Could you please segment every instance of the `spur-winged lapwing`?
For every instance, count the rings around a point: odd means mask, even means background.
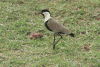
[[[50,11],[46,9],[44,9],[39,13],[43,15],[45,19],[44,20],[45,25],[48,30],[54,32],[54,40],[53,49],[55,49],[55,46],[57,43],[62,37],[60,34],[68,34],[73,37],[74,37],[74,34],[70,32],[72,31],[69,30],[64,26],[50,16]],[[55,41],[55,35],[56,33],[61,37],[56,43]]]

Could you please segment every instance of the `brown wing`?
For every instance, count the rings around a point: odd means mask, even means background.
[[[55,20],[56,19],[51,18],[49,19],[47,24],[50,29],[54,32],[56,33],[57,32],[65,33],[66,34],[70,34],[71,32],[65,27]]]

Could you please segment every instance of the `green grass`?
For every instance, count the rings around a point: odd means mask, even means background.
[[[28,0],[30,1],[26,0],[0,0],[0,66],[3,67],[100,67],[100,0],[55,0],[56,1],[50,0]],[[75,33],[75,37],[73,39],[72,37],[63,35],[63,39],[58,42],[54,51],[52,47],[53,45],[53,33],[52,33],[45,28],[44,23],[44,19],[41,14],[40,16],[38,13],[38,12],[46,8],[50,10],[52,15],[50,15],[63,24],[74,33]],[[39,39],[32,40],[28,37],[31,35],[27,34],[31,32],[40,33],[41,33],[44,35],[43,37]],[[56,36],[56,39],[61,38],[58,36]]]

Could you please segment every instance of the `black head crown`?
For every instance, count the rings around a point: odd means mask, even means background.
[[[44,9],[41,11],[41,15],[43,12],[49,12],[50,14],[50,11],[46,9]]]

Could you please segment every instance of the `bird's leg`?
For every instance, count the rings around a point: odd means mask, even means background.
[[[55,32],[54,34],[54,44],[55,42]]]
[[[55,43],[55,46],[59,41],[61,39],[62,39],[62,37],[58,32],[58,36],[59,34],[61,38]]]
[[[54,34],[54,38],[53,49],[55,49],[55,32]]]
[[[62,37],[58,32],[58,36],[59,34],[61,38],[55,43],[53,45],[53,51],[55,48],[55,46],[59,41]],[[55,35],[54,34],[54,39],[55,39]],[[54,41],[55,41],[55,40],[54,40]]]

